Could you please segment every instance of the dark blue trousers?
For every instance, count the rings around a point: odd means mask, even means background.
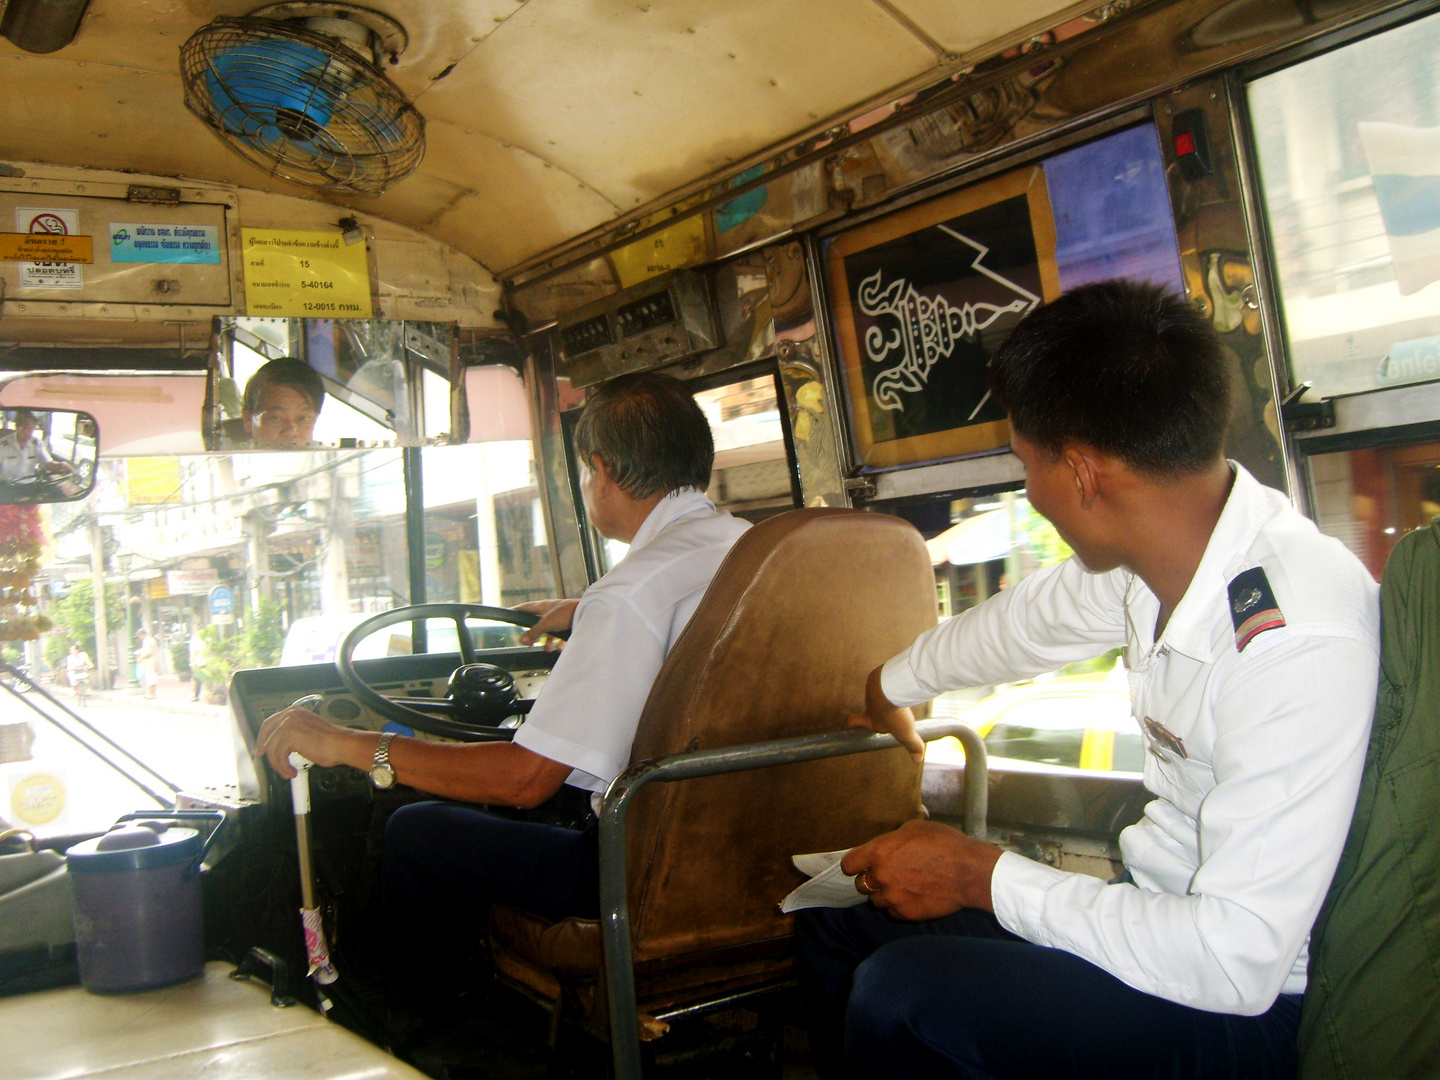
[[[860,1078],[1060,1078],[1288,1080],[1297,1074],[1295,1038],[1302,1004],[1300,995],[1283,996],[1263,1015],[1251,1017],[1205,1012],[1137,991],[1088,961],[1061,950],[1031,944],[1005,930],[989,913],[969,909],[928,923],[903,923],[866,904],[848,909],[810,909],[799,912],[797,934],[814,1010],[812,1042],[821,1073]]]
[[[519,907],[555,921],[569,916],[598,916],[598,836],[594,819],[582,830],[501,818],[474,807],[438,802],[409,804],[394,813],[387,822],[382,863],[384,917],[387,940],[387,992],[393,1006],[418,1009],[443,1002],[474,986],[474,976],[465,962],[473,942],[484,938],[488,905],[497,903]]]

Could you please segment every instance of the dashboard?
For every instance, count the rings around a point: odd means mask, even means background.
[[[231,707],[236,723],[236,752],[241,796],[265,800],[267,784],[254,765],[254,742],[265,719],[308,695],[321,695],[322,703],[315,711],[336,724],[361,730],[379,731],[388,721],[370,710],[343,686],[334,664],[328,663],[236,671],[231,684]],[[448,679],[461,662],[458,652],[386,657],[355,662],[356,673],[377,692],[386,697],[445,698]],[[479,651],[477,660],[510,671],[520,698],[533,698],[538,694],[559,654],[536,648],[504,648]],[[321,791],[350,787],[336,776],[316,776]],[[354,779],[364,788],[368,788],[368,780],[356,773]],[[325,774],[353,773],[353,770],[316,770]],[[416,737],[443,741],[439,737],[417,732]]]

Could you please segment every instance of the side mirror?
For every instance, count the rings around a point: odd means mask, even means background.
[[[95,486],[99,446],[98,424],[91,414],[79,411],[17,408],[0,410],[0,505],[29,504],[76,501],[87,497]]]

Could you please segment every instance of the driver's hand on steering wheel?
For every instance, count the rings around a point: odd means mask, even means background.
[[[365,740],[366,734],[334,725],[315,713],[302,708],[290,707],[269,717],[263,724],[256,741],[256,753],[266,757],[272,767],[282,778],[291,779],[297,774],[288,759],[290,753],[297,752],[318,766],[353,764],[355,758],[367,765],[373,750],[357,744]]]
[[[571,629],[575,610],[579,603],[579,599],[552,599],[517,604],[514,609],[539,615],[540,619],[536,625],[524,631],[520,636],[520,642],[525,645],[533,645],[542,640],[545,651],[552,652],[563,649],[565,641],[549,635]]]

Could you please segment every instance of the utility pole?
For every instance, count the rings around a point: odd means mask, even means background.
[[[90,525],[92,585],[96,631],[96,652],[95,661],[99,687],[107,690],[110,686],[110,663],[108,653],[108,627],[106,618],[104,568],[103,533],[97,518],[92,518]]]
[[[130,584],[130,569],[132,562],[132,557],[128,552],[117,557],[123,577],[123,590],[124,608],[126,615],[126,627],[125,638],[116,660],[124,677],[125,685],[132,688],[139,687],[134,658],[136,636],[135,609],[136,599],[131,595]]]

